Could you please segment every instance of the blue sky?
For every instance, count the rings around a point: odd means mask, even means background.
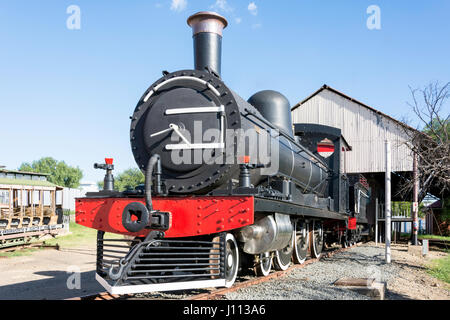
[[[53,0],[34,1],[2,0],[0,4],[0,126],[0,163],[13,170],[23,162],[50,156],[81,168],[84,173],[84,180],[101,181],[104,173],[93,169],[92,164],[108,156],[115,159],[117,173],[135,165],[129,143],[129,119],[140,96],[166,70],[172,71],[193,67],[191,30],[186,24],[187,17],[197,11],[215,10],[227,17],[231,25],[224,31],[222,77],[225,82],[245,99],[260,90],[273,89],[284,93],[293,105],[312,93],[325,83],[398,119],[414,117],[406,102],[411,100],[408,86],[419,87],[433,81],[450,82],[449,0],[414,1],[346,0],[311,1],[227,0],[143,0],[139,1]],[[368,30],[366,23],[370,15],[366,11],[370,5],[378,5],[381,13],[381,30]],[[70,15],[66,12],[69,5],[76,5],[81,9],[80,30],[67,29],[66,22]]]

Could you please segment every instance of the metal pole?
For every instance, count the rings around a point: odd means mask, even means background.
[[[416,153],[414,153],[413,156],[413,180],[414,184],[413,191],[413,198],[412,213],[413,223],[411,233],[412,231],[412,244],[414,245],[418,245],[418,196],[419,190],[418,169],[418,158]]]
[[[378,216],[379,212],[378,203],[378,196],[375,200],[375,238],[376,246],[378,243]]]
[[[390,141],[386,141],[385,145],[386,147],[386,161],[385,184],[385,259],[386,263],[391,263],[391,247],[390,249],[391,243],[391,150]]]

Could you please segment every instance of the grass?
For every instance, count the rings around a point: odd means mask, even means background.
[[[24,256],[28,256],[40,249],[31,248],[33,249],[27,248],[25,249],[19,250],[11,252],[0,252],[0,257],[5,257],[7,258]]]
[[[428,239],[433,239],[446,241],[450,241],[450,236],[443,236],[433,235],[419,234],[418,237],[419,240]],[[401,237],[403,238],[407,238],[409,239],[411,235],[409,234],[411,233],[401,233]]]
[[[419,235],[418,238],[421,239],[433,239],[446,241],[450,241],[450,236],[445,236],[429,235]]]
[[[62,248],[69,248],[78,247],[76,248],[85,247],[95,247],[97,238],[97,230],[85,227],[75,223],[76,222],[70,222],[69,229],[71,234],[47,240],[46,239],[44,243],[48,245],[54,245],[58,244]],[[113,234],[107,233],[106,236],[113,239],[122,239],[124,235]]]
[[[69,229],[71,234],[66,235],[44,241],[44,243],[50,245],[54,245],[58,244],[61,247],[80,247],[91,246],[95,245],[96,241],[97,234],[96,230],[79,225],[74,222],[70,222]]]
[[[429,266],[428,273],[437,278],[445,282],[450,284],[450,256],[448,253],[447,256],[443,258],[433,260]]]
[[[54,246],[59,245],[60,248],[96,248],[97,230],[85,227],[75,223],[76,222],[70,222],[69,229],[71,233],[67,235],[61,236],[43,241],[44,244]],[[27,256],[41,249],[39,248],[25,248],[10,252],[0,252],[0,257],[4,257],[8,258],[12,257]],[[122,239],[123,235],[108,233],[105,236],[110,239]]]

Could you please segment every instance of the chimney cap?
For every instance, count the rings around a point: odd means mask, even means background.
[[[215,12],[207,11],[202,11],[190,16],[187,20],[187,24],[192,27],[193,31],[193,35],[195,35],[202,32],[206,32],[215,33],[222,36],[222,30],[228,26],[228,22],[225,17],[222,16]]]

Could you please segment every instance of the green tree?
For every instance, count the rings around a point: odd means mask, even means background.
[[[446,141],[448,144],[448,138],[450,135],[450,119],[446,118],[448,119],[442,120],[438,119],[431,122],[427,124],[423,130],[423,132],[430,136],[437,144],[441,141]]]
[[[76,188],[80,185],[80,181],[83,177],[83,173],[79,167],[73,167],[68,165],[63,161],[58,161],[50,157],[45,157],[31,163],[31,164],[26,162],[21,164],[18,170],[21,171],[41,173],[49,174],[48,181],[49,181],[60,186],[71,188]]]
[[[114,186],[116,190],[120,191],[124,191],[128,189],[134,189],[137,185],[145,183],[145,177],[143,173],[137,168],[131,168],[115,176]],[[98,185],[100,189],[103,189],[103,181],[99,181]]]

